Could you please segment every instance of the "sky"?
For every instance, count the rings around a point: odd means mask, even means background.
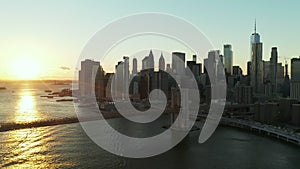
[[[182,18],[196,26],[211,42],[216,49],[223,50],[223,45],[228,43],[232,45],[234,54],[233,63],[240,66],[246,73],[246,62],[250,60],[250,36],[253,31],[255,17],[257,21],[257,31],[261,36],[261,40],[264,46],[264,60],[269,60],[272,46],[278,46],[279,56],[279,61],[284,63],[284,58],[298,57],[300,54],[300,35],[299,31],[300,23],[299,1],[267,0],[262,1],[260,0],[242,1],[234,0],[207,0],[203,1],[197,0],[180,1],[168,0],[154,0],[148,1],[138,0],[118,1],[112,0],[108,1],[76,0],[50,0],[46,1],[34,0],[0,0],[0,9],[0,80],[9,79],[35,78],[48,79],[72,79],[77,66],[77,60],[82,50],[91,37],[98,31],[106,25],[120,18],[138,13],[149,12],[159,12],[173,15]],[[113,65],[117,63],[106,63]]]

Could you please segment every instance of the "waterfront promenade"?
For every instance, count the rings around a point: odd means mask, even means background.
[[[245,120],[232,118],[222,117],[220,123],[227,126],[235,127],[239,128],[244,129],[269,136],[291,143],[298,145],[300,145],[300,137],[299,133],[297,134],[291,133],[288,131],[277,129],[268,125],[261,124],[257,122],[251,121],[247,121]],[[199,118],[204,119],[208,116],[201,114],[200,114],[196,117]]]

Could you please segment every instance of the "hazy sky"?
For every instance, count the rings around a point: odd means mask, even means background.
[[[39,64],[36,68],[38,76],[42,78],[72,78],[77,59],[82,49],[88,40],[99,30],[104,26],[119,18],[133,14],[143,12],[161,12],[171,14],[183,18],[198,27],[207,37],[217,49],[222,49],[223,44],[228,43],[232,44],[234,53],[234,65],[241,65],[245,73],[246,62],[250,59],[249,39],[250,35],[253,31],[254,19],[257,18],[257,29],[261,36],[261,40],[264,44],[264,59],[269,61],[271,46],[277,46],[279,50],[279,55],[283,57],[294,57],[300,55],[300,34],[299,30],[300,24],[299,20],[300,16],[299,8],[300,4],[297,0],[293,1],[269,0],[253,0],[249,1],[227,0],[209,0],[201,1],[197,0],[193,1],[156,0],[146,1],[139,0],[133,1],[117,1],[55,0],[44,1],[36,0],[0,0],[0,55],[1,59],[0,64],[0,79],[10,79],[17,75],[21,68],[25,69],[29,68],[19,63],[26,63],[31,60]],[[64,69],[59,67],[70,67],[72,70]],[[284,60],[279,57],[279,61]],[[22,61],[27,58],[27,62]]]

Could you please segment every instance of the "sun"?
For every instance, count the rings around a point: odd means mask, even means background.
[[[12,63],[12,77],[13,75],[14,79],[27,80],[34,80],[38,78],[41,70],[41,66],[37,60],[32,58],[33,57],[21,57],[17,59]]]

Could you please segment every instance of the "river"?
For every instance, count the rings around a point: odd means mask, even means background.
[[[193,169],[204,168],[229,169],[233,168],[246,169],[260,168],[285,169],[298,169],[300,165],[300,147],[290,144],[271,138],[253,134],[238,129],[220,126],[209,140],[203,144],[199,144],[197,141],[200,131],[194,131],[177,146],[165,153],[154,157],[139,159],[133,159],[120,157],[112,154],[104,150],[91,141],[81,127],[79,123],[67,124],[53,126],[39,127],[0,132],[0,168],[92,168],[115,169],[123,168],[134,169],[154,169]],[[59,86],[43,83],[33,83],[21,84],[13,83],[7,85],[7,90],[0,92],[0,123],[16,122],[20,123],[30,121],[36,121],[48,119],[58,119],[76,116],[72,102],[57,102],[53,99],[42,98],[39,96],[45,94],[44,89],[50,89],[55,91],[70,87],[71,86]],[[169,118],[162,116],[161,125],[156,125],[150,128],[132,128],[125,131],[129,134],[134,135],[137,133],[151,133],[160,132],[165,129],[161,127],[165,122],[164,118]],[[117,125],[124,120],[119,118],[117,119],[108,119],[111,125]],[[201,126],[201,122],[197,122],[196,125]]]

